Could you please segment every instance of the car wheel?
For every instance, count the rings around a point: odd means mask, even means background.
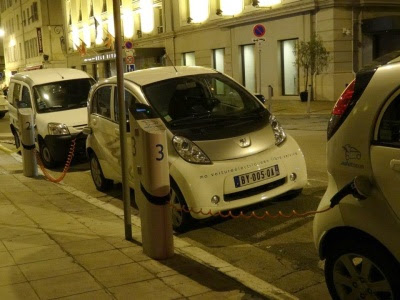
[[[104,177],[102,169],[97,157],[93,152],[91,155],[90,153],[90,166],[91,174],[92,178],[97,190],[104,192],[110,190],[113,184],[113,181]]]
[[[0,112],[0,119],[4,118],[5,114],[5,112]]]
[[[187,212],[188,207],[184,198],[181,192],[175,183],[171,183],[171,192],[170,197],[172,221],[173,229],[178,232],[183,232],[189,229],[193,222],[194,221],[189,212]]]
[[[330,293],[333,299],[400,299],[400,287],[397,282],[400,277],[400,269],[399,264],[385,248],[376,242],[367,238],[361,239],[348,239],[340,240],[336,245],[329,245],[330,248],[326,258],[325,267],[325,276],[327,285]]]
[[[55,160],[53,159],[49,149],[43,140],[39,145],[40,157],[44,166],[47,168],[53,168],[57,165]]]

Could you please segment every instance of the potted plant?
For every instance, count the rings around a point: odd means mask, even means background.
[[[329,58],[329,53],[324,46],[321,38],[317,34],[313,33],[309,42],[300,41],[296,47],[295,54],[296,58],[295,63],[302,71],[304,80],[304,90],[300,93],[300,97],[301,101],[307,101],[308,97],[308,89],[309,75],[311,79],[311,100],[313,100],[313,95],[312,91],[314,84],[314,77],[324,70],[328,66]]]

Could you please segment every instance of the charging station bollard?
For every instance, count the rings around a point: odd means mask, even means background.
[[[21,144],[22,148],[21,150],[22,154],[23,166],[23,172],[24,176],[29,177],[37,177],[38,173],[36,157],[35,152],[35,144],[34,123],[33,112],[31,108],[22,108],[18,110],[18,116],[19,124],[21,135]]]
[[[268,85],[268,109],[271,113],[271,108],[273,93],[273,87],[270,85]]]
[[[168,153],[166,131],[165,126],[161,120],[156,117],[149,106],[142,104],[136,104],[129,109],[130,113],[129,115],[131,132],[134,175],[135,199],[138,206],[141,220],[142,241],[144,253],[154,259],[165,259],[174,256],[172,221],[171,210],[168,204],[170,191]]]

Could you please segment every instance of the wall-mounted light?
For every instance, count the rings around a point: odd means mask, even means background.
[[[126,9],[123,13],[123,22],[124,36],[129,39],[130,38],[132,38],[134,34],[134,18],[132,10]]]
[[[151,0],[140,0],[140,5],[141,13],[140,11],[141,17],[141,29],[143,33],[151,33],[154,29],[154,14],[153,1]]]
[[[220,0],[220,7],[222,11],[222,15],[229,16],[236,15],[240,14],[243,10],[243,0]]]
[[[216,10],[216,15],[221,16],[222,16],[223,11],[219,8]]]
[[[189,5],[190,17],[192,18],[192,22],[195,23],[200,23],[206,21],[209,16],[209,0],[189,0]]]
[[[190,24],[191,23],[193,19],[190,17],[187,18],[187,23]]]
[[[0,37],[4,37],[5,33],[4,29],[0,28]]]

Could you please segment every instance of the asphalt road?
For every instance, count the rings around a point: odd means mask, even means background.
[[[313,217],[306,218],[276,219],[267,218],[262,220],[226,219],[217,218],[199,223],[195,228],[179,236],[187,241],[276,286],[295,295],[301,299],[330,299],[325,283],[323,273],[312,238],[312,225]],[[326,132],[327,116],[313,116],[309,117],[291,116],[278,116],[285,129],[296,139],[304,153],[307,165],[309,183],[300,195],[294,198],[284,197],[250,207],[245,211],[254,211],[260,215],[267,210],[272,214],[280,211],[287,213],[294,209],[299,212],[315,210],[327,186],[326,163]],[[63,182],[102,200],[122,208],[121,185],[115,185],[113,190],[107,195],[96,190],[92,181],[87,162],[78,161],[73,164],[69,173],[65,178]],[[62,168],[50,172],[56,177],[61,173]],[[2,119],[0,123],[0,133],[6,128]],[[132,199],[133,208],[136,205]],[[134,213],[138,214],[137,210],[133,209]]]

